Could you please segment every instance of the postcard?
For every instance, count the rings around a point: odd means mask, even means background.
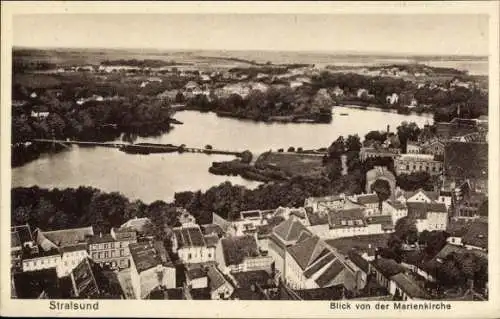
[[[494,1],[470,2],[81,2],[2,2],[1,211],[1,314],[7,316],[101,317],[362,318],[493,318],[500,315],[498,257],[498,167],[499,3]]]

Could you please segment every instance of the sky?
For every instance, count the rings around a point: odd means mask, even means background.
[[[488,19],[486,15],[428,14],[415,15],[345,14],[339,15],[293,14],[129,14],[48,14],[43,15],[15,15],[13,23],[13,46],[34,47],[101,48],[145,48],[195,50],[261,50],[284,51],[359,52],[428,54],[445,55],[488,55]]]

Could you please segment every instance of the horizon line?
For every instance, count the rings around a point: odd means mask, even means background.
[[[424,53],[394,52],[372,51],[355,51],[343,50],[338,51],[326,50],[302,50],[298,49],[294,50],[280,49],[262,49],[258,48],[254,49],[221,49],[214,48],[210,49],[204,48],[169,48],[147,47],[92,47],[81,47],[71,46],[67,47],[63,46],[40,46],[18,45],[12,45],[12,49],[27,49],[50,50],[62,49],[66,50],[143,50],[145,51],[150,50],[168,52],[192,52],[203,51],[236,52],[283,52],[306,53],[326,54],[347,55],[352,55],[365,56],[374,55],[392,57],[457,57],[484,58],[488,58],[490,54],[462,54]]]

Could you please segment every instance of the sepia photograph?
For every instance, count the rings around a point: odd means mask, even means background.
[[[3,233],[10,232],[10,258],[7,239],[3,240],[2,271],[11,283],[3,283],[9,300],[43,300],[43,310],[66,315],[80,311],[92,316],[108,300],[146,301],[185,302],[224,301],[232,308],[245,301],[260,301],[252,305],[262,308],[274,300],[285,313],[288,302],[323,301],[324,312],[375,311],[387,304],[391,311],[451,311],[456,302],[473,302],[474,308],[494,299],[491,260],[490,217],[489,190],[496,201],[498,180],[490,184],[489,145],[497,148],[498,110],[491,111],[491,67],[492,29],[489,13],[427,13],[403,11],[372,14],[323,12],[316,6],[317,13],[267,12],[170,12],[166,3],[162,10],[116,12],[64,9],[65,3],[55,2],[41,10],[10,15],[9,65],[1,65],[9,80],[1,83],[8,97],[2,104],[2,160],[9,173],[2,182]],[[252,316],[241,308],[239,316]]]

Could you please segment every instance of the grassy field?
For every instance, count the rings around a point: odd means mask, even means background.
[[[322,163],[322,156],[318,155],[282,152],[268,152],[260,155],[255,164],[256,167],[263,167],[280,169],[281,170],[292,176],[300,175],[305,176],[315,176],[323,174],[324,170]]]

